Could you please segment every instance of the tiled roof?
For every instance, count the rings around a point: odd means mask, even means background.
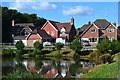
[[[66,23],[62,23],[54,21],[49,21],[57,30],[61,31],[62,28],[64,28],[68,31],[66,32],[70,32],[72,26],[70,22]]]
[[[89,24],[84,24],[80,29],[80,31],[84,31],[86,29],[91,25]]]
[[[94,23],[98,28],[102,28],[103,29],[107,27],[110,23],[111,22],[109,22],[105,19],[98,19],[94,21]]]
[[[39,29],[38,30],[36,29],[32,31],[32,34],[36,34],[37,32],[43,39],[46,38],[48,39],[53,38],[51,36],[46,33],[46,31]]]
[[[62,28],[65,28],[67,32],[70,32],[72,26],[71,23],[56,23],[57,26],[59,31],[61,31]]]
[[[18,23],[14,25],[17,26],[24,27],[29,26],[34,26],[33,23]]]
[[[28,36],[14,36],[13,39],[18,40],[24,39]]]

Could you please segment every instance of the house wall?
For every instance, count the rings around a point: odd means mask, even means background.
[[[33,46],[36,41],[42,42],[42,40],[37,34],[33,34],[29,36],[27,42],[27,46]]]
[[[58,38],[58,31],[56,31],[52,25],[48,22],[43,29],[43,30],[48,31],[50,36],[57,38]],[[52,35],[52,31],[54,31],[54,35]]]
[[[23,45],[27,46],[27,40],[20,40],[25,44]],[[15,45],[17,41],[20,41],[18,40],[13,40],[13,42]]]
[[[97,42],[91,42],[88,44],[92,45],[96,45],[98,43],[99,37],[99,31],[97,27],[93,25],[92,26],[89,30],[88,28],[88,31],[86,33],[85,32],[81,38],[84,39],[84,38],[89,40],[89,38],[97,38]],[[95,29],[95,33],[90,32],[92,31],[90,30]]]
[[[112,25],[110,25],[104,30],[101,31],[105,34],[106,34],[107,37],[111,37],[115,39],[117,39],[117,29]],[[114,29],[114,32],[108,32],[108,29]]]

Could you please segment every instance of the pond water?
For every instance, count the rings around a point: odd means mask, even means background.
[[[78,62],[76,62],[72,59],[68,59],[64,58],[66,59],[50,58],[3,58],[2,63],[2,75],[4,76],[8,76],[14,78],[12,77],[18,78],[19,75],[20,78],[27,76],[30,77],[34,77],[30,75],[33,75],[38,78],[38,77],[42,78],[40,77],[49,78],[76,78],[81,76],[85,74],[86,72],[87,74],[88,69],[92,67],[94,67],[97,65],[93,62],[95,61],[87,61],[81,60]],[[9,75],[9,74],[13,74],[14,75]],[[17,75],[18,73],[18,76]],[[36,75],[38,76],[35,76]]]

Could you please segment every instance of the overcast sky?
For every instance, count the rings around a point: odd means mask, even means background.
[[[22,0],[15,0],[17,1],[9,2],[2,2],[2,6],[12,8],[10,9],[15,9],[23,13],[34,13],[38,15],[36,16],[42,17],[48,20],[51,20],[61,22],[70,22],[70,20],[73,16],[75,20],[75,24],[76,28],[78,28],[87,23],[88,23],[88,21],[94,22],[97,19],[106,19],[111,22],[113,23],[114,22],[118,23],[118,2],[37,2],[33,0],[25,0],[30,2],[19,2]],[[33,1],[35,2],[32,2]]]

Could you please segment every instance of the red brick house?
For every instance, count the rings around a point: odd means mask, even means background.
[[[45,31],[53,38],[63,38],[68,40],[69,41],[73,40],[75,35],[76,35],[76,30],[74,24],[74,17],[73,19],[72,17],[71,22],[63,23],[52,21],[50,21],[50,20],[45,23],[41,29]]]
[[[108,20],[102,19],[98,19],[96,20],[91,24],[87,26],[87,27],[81,35],[81,40],[84,41],[88,41],[89,43],[89,45],[97,45],[100,41],[102,39],[106,37],[110,40],[112,41],[113,39],[117,39],[117,30],[116,23],[112,23],[107,21]]]
[[[71,21],[72,22],[62,23],[48,20],[43,26],[41,29],[37,30],[36,29],[29,35],[28,35],[26,39],[29,40],[27,42],[27,46],[33,46],[34,42],[38,41],[43,42],[47,42],[45,41],[51,42],[55,42],[56,38],[62,38],[66,40],[67,41],[72,41],[73,40],[75,35],[76,35],[76,30],[74,24],[74,18],[72,18]]]

